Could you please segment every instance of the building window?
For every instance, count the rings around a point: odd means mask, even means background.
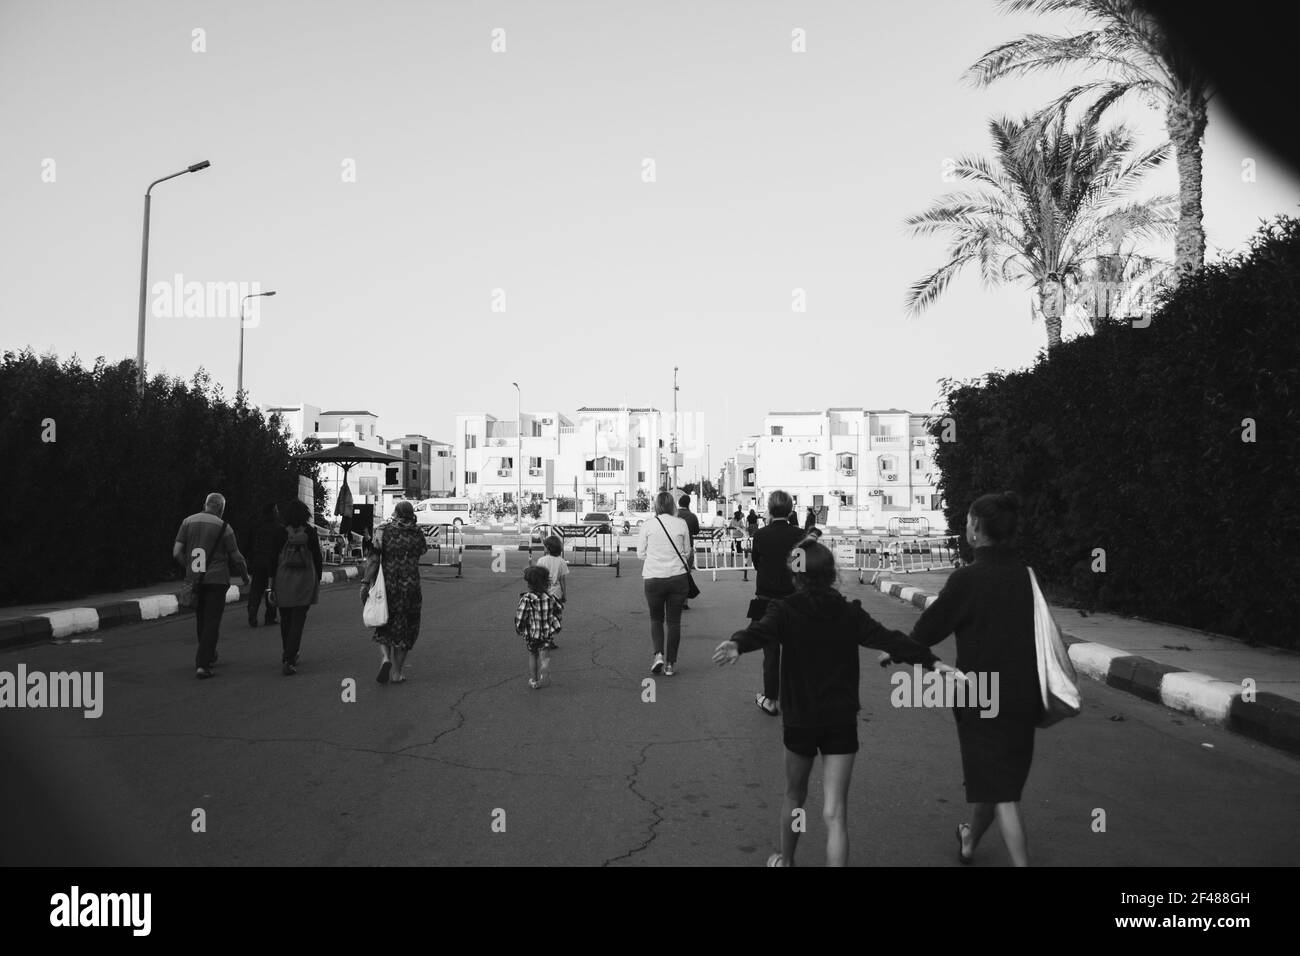
[[[819,465],[818,455],[811,453],[805,453],[800,456],[801,460],[801,470],[806,471],[813,471],[818,469]]]
[[[319,422],[318,420],[314,422],[314,429],[312,429],[316,432],[319,432],[320,430],[319,426]]]
[[[638,471],[637,476],[637,482],[642,483],[646,481],[646,471]]]
[[[410,469],[410,479],[414,480],[418,479],[419,473],[419,469],[414,467]]]
[[[449,450],[445,449],[439,449],[437,452],[437,457],[449,457]]]
[[[923,469],[924,459],[916,459],[914,462],[914,470],[919,471]]]
[[[856,468],[856,463],[854,455],[849,453],[844,453],[839,456],[840,459],[839,464],[841,469],[845,471],[851,471]]]
[[[531,433],[532,437],[542,437],[542,427],[539,421],[534,420],[532,423]]]
[[[473,434],[467,434],[465,437],[465,447],[468,449],[472,449],[477,447],[477,436]]]
[[[465,482],[467,485],[472,484],[477,484],[478,482],[477,472],[465,471]]]
[[[886,506],[893,506],[893,495],[882,495],[882,504]]]
[[[924,506],[926,500],[926,496],[922,494],[919,494],[914,496],[916,504]]]
[[[409,450],[414,451],[418,451],[419,447],[417,443],[413,443],[408,445]]]
[[[385,469],[385,481],[386,485],[396,485],[398,482],[398,469],[395,467]]]
[[[529,468],[540,470],[542,467],[542,458],[538,456],[529,458]]]
[[[500,460],[502,469],[513,469],[513,457],[502,457]]]
[[[777,426],[773,425],[775,426],[770,426],[770,434],[773,436],[781,436],[784,434],[783,430],[783,426]]]

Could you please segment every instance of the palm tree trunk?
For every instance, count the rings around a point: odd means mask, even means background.
[[[1203,227],[1202,194],[1202,140],[1207,122],[1205,101],[1190,93],[1184,93],[1181,98],[1171,100],[1167,110],[1167,128],[1174,147],[1179,180],[1180,212],[1175,244],[1175,273],[1180,276],[1184,271],[1199,269],[1204,263],[1205,235]]]
[[[1061,344],[1062,317],[1044,316],[1045,322],[1047,338],[1047,344],[1049,353],[1054,349]]]

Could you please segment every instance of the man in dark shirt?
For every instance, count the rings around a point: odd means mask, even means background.
[[[677,517],[686,521],[690,535],[690,540],[688,544],[688,552],[686,556],[688,568],[695,569],[694,537],[700,532],[700,523],[697,515],[690,510],[690,499],[689,495],[684,494],[679,497]],[[689,605],[683,602],[683,609],[689,609]]]
[[[782,490],[776,490],[768,498],[768,514],[771,522],[754,535],[752,545],[752,562],[755,570],[756,596],[750,605],[749,616],[755,622],[762,619],[769,600],[786,598],[795,592],[795,587],[788,568],[790,552],[805,536],[793,514],[793,502],[789,494]],[[779,713],[780,669],[780,646],[774,643],[763,647],[763,690],[755,696],[757,705],[773,717]]]
[[[276,533],[280,526],[277,507],[269,502],[264,508],[260,519],[251,532],[248,544],[249,559],[252,581],[247,600],[248,621],[250,626],[257,626],[258,609],[271,583],[270,573],[278,553],[275,549]],[[265,613],[265,624],[270,625],[277,623],[277,610],[267,599]]]
[[[212,665],[216,662],[220,625],[232,575],[242,576],[244,585],[250,585],[246,560],[238,548],[235,532],[222,517],[226,503],[224,496],[215,492],[206,497],[204,511],[188,516],[178,529],[173,548],[173,558],[185,569],[187,578],[195,587],[195,610],[198,645],[196,656],[196,678],[209,678],[213,676]]]

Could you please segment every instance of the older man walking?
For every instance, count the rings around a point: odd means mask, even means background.
[[[188,516],[180,525],[173,548],[173,556],[185,570],[186,578],[194,587],[198,647],[195,661],[197,678],[204,679],[214,676],[212,666],[216,661],[220,626],[233,569],[242,577],[245,585],[249,584],[248,567],[243,555],[239,551],[234,531],[223,517],[226,501],[222,494],[214,492],[206,497],[204,511]]]

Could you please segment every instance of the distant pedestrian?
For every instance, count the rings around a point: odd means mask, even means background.
[[[817,521],[817,513],[815,507],[808,506],[804,523],[804,531],[811,531],[815,529]]]
[[[535,565],[524,570],[524,579],[528,589],[522,593],[516,609],[515,622],[515,632],[523,638],[530,655],[530,688],[537,689],[549,684],[549,649],[554,643],[551,637],[562,628],[558,605],[550,593],[550,575],[545,567]]]
[[[1032,762],[1036,727],[1043,714],[1037,666],[1033,590],[1027,567],[1019,557],[1013,544],[1018,521],[1019,500],[1013,493],[981,495],[968,509],[966,536],[974,551],[974,563],[953,570],[939,595],[925,610],[912,629],[912,638],[928,648],[956,634],[956,668],[974,681],[987,674],[997,678],[994,710],[981,711],[976,702],[954,709],[967,802],[974,806],[971,822],[958,825],[959,859],[969,864],[982,836],[996,818],[1014,866],[1028,866],[1027,839],[1018,807]]]
[[[277,506],[273,503],[266,503],[258,521],[253,527],[248,538],[248,555],[252,579],[247,598],[247,610],[249,627],[258,627],[257,615],[260,605],[266,600],[264,622],[268,626],[277,622],[277,609],[269,599],[269,590],[273,583],[273,566],[278,553],[277,540],[283,530]]]
[[[198,644],[195,661],[197,678],[204,679],[214,676],[212,666],[216,663],[221,619],[224,611],[232,570],[242,577],[244,585],[250,585],[246,560],[238,548],[235,533],[223,516],[226,503],[224,496],[216,492],[207,495],[203,511],[186,517],[178,529],[173,548],[173,556],[185,570],[187,580],[194,588],[195,598],[196,631]]]
[[[805,536],[796,524],[791,523],[793,503],[789,494],[783,490],[776,490],[768,498],[768,514],[775,520],[755,535],[752,544],[752,563],[755,570],[755,599],[750,603],[748,616],[755,623],[763,618],[772,600],[788,598],[796,590],[789,566],[790,552]],[[754,695],[757,706],[771,716],[777,715],[780,686],[780,644],[770,643],[763,646],[762,691]]]
[[[569,574],[569,567],[562,555],[563,547],[562,539],[552,534],[542,542],[547,554],[538,559],[537,566],[545,568],[548,572],[549,578],[548,592],[557,603],[556,614],[561,617],[567,605],[567,582]],[[548,650],[557,649],[558,645],[552,639],[548,646]]]
[[[649,611],[653,650],[651,673],[674,676],[681,631],[681,612],[689,593],[689,577],[685,556],[689,539],[689,530],[686,521],[676,516],[676,505],[672,492],[660,491],[655,498],[655,518],[642,523],[636,552],[643,562],[644,591]]]
[[[774,644],[781,648],[781,705],[784,727],[786,780],[780,852],[770,855],[766,865],[793,867],[809,780],[817,752],[822,754],[824,802],[823,817],[827,826],[827,866],[847,866],[849,856],[847,796],[858,743],[859,681],[859,647],[885,649],[896,661],[925,664],[937,662],[929,650],[901,633],[887,628],[865,613],[858,601],[849,602],[835,587],[837,576],[833,554],[822,544],[805,540],[792,554],[800,558],[791,570],[798,591],[787,599],[770,601],[762,619],[718,645],[713,658],[718,665],[734,663],[741,653]]]
[[[746,533],[743,512],[738,509],[728,523],[728,532],[732,540],[732,548],[733,552],[739,554],[742,550],[742,543]]]
[[[690,508],[690,495],[683,494],[679,497],[677,516],[686,522],[690,536],[686,554],[688,569],[695,570],[695,559],[694,538],[700,531],[700,522],[698,517]],[[690,609],[689,603],[683,603],[683,610]]]
[[[419,559],[429,548],[428,542],[416,523],[413,505],[407,500],[396,502],[391,519],[375,531],[360,596],[364,605],[382,567],[384,577],[384,587],[388,608],[388,623],[375,628],[374,640],[381,645],[382,663],[376,679],[380,684],[405,682],[404,666],[407,655],[419,636],[422,602],[419,566]]]
[[[282,672],[285,677],[296,673],[307,612],[318,600],[323,558],[316,530],[312,524],[310,511],[304,502],[294,499],[285,507],[284,526],[277,536],[280,546],[272,566],[273,593],[274,605],[279,609],[282,644]]]
[[[751,538],[756,534],[759,529],[759,519],[756,511],[751,508],[747,518],[747,529],[748,533]]]

